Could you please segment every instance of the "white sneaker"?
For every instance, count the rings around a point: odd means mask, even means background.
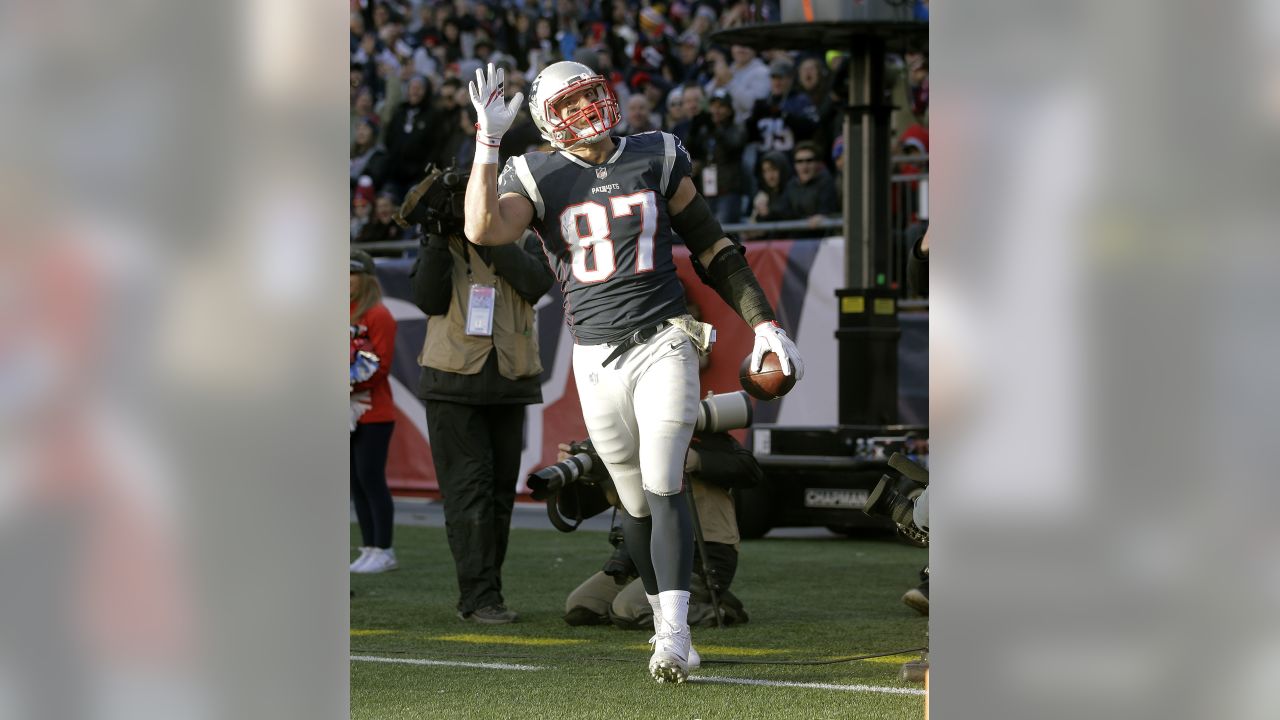
[[[398,565],[393,549],[386,549],[374,548],[365,563],[354,570],[353,572],[365,574],[375,574],[397,569]]]
[[[664,627],[649,640],[655,646],[649,665],[651,676],[660,683],[670,682],[681,683],[686,681],[690,668],[700,666],[700,660],[692,648],[690,632],[688,624],[676,629],[668,625]]]
[[[372,547],[365,546],[360,548],[360,554],[355,560],[350,563],[349,570],[355,573],[363,563],[367,561],[374,548]]]

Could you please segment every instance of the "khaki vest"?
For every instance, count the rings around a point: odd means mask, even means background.
[[[451,275],[452,295],[448,311],[444,316],[434,316],[429,320],[423,349],[417,361],[422,366],[464,375],[473,375],[480,372],[492,347],[496,347],[498,368],[501,375],[513,381],[542,373],[532,306],[521,297],[507,281],[497,276],[491,265],[486,264],[468,241],[459,235],[450,239],[449,247],[453,258]],[[471,336],[464,333],[471,283],[494,285],[496,289],[492,337]],[[468,256],[470,261],[471,278],[467,274]]]

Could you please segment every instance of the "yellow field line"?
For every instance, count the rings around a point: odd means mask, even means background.
[[[371,636],[396,634],[399,631],[387,629],[350,629],[350,635],[354,637]]]
[[[907,662],[919,660],[920,654],[907,655],[909,654],[901,654],[876,658],[871,658],[864,661],[864,662],[899,665]]]
[[[455,634],[425,639],[478,644],[494,644],[544,646],[569,645],[582,644],[590,641],[578,639],[554,638],[473,634]]]

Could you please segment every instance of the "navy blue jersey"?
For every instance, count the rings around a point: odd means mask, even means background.
[[[683,287],[678,278],[672,256],[673,237],[667,203],[682,179],[692,172],[688,153],[674,135],[656,131],[614,139],[618,148],[607,161],[596,166],[567,152],[534,152],[509,159],[498,179],[498,195],[516,193],[528,199],[536,209],[532,227],[537,231],[563,291],[566,318],[577,341],[587,345],[619,341],[636,330],[686,312]]]

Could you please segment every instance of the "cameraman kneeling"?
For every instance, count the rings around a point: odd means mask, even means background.
[[[695,432],[685,462],[685,481],[691,483],[699,524],[703,535],[708,567],[704,569],[701,553],[696,552],[688,616],[689,625],[716,626],[716,616],[708,584],[715,590],[724,624],[746,623],[749,619],[741,602],[728,590],[736,572],[740,540],[731,489],[754,487],[764,476],[754,457],[726,432]],[[603,568],[579,585],[566,599],[565,621],[571,625],[590,625],[612,623],[622,628],[647,630],[653,628],[652,610],[624,544],[619,530],[616,526],[609,539],[617,548]],[[593,472],[604,474],[600,479],[609,500],[616,508],[620,506],[602,463],[596,463]],[[572,450],[571,445],[561,444],[559,460],[565,459]]]

